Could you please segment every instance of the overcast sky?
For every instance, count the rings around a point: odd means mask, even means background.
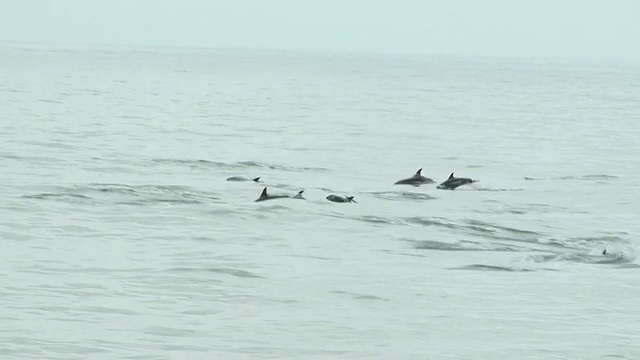
[[[0,41],[75,44],[143,45],[291,49],[399,53],[463,54],[550,57],[640,59],[640,0],[347,0],[30,0],[0,0]]]

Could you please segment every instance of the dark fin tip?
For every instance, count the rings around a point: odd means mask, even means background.
[[[260,179],[260,177],[257,177],[253,179],[254,182],[258,182]]]
[[[262,192],[260,196],[260,198],[267,197],[267,187],[265,187]]]
[[[449,179],[455,178],[454,177],[454,172],[452,172],[449,177]]]
[[[421,175],[422,168],[421,168],[417,170],[416,175]]]

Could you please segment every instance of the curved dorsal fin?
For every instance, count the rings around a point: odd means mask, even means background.
[[[267,191],[267,187],[265,187],[262,192],[259,198],[261,199],[264,198],[268,197]]]
[[[260,177],[255,177],[257,178],[252,179],[252,181],[257,182],[259,181]]]
[[[302,195],[304,191],[302,190],[300,191],[293,197],[298,198],[302,198]]]
[[[355,202],[354,200],[354,196],[346,196],[346,198],[348,201],[349,202]]]
[[[415,175],[420,176],[421,174],[422,168],[418,169],[416,173],[415,174]]]
[[[454,177],[454,173],[452,172],[449,177],[449,179],[453,179]]]

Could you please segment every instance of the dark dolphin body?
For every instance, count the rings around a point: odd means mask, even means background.
[[[332,202],[343,203],[352,203],[350,202],[356,203],[353,196],[348,196],[344,197],[332,194],[332,195],[327,196],[326,199]]]
[[[254,179],[249,179],[244,177],[238,176],[234,176],[226,179],[226,181],[248,181],[250,180],[256,182],[260,182],[260,177],[252,178]]]
[[[254,201],[256,202],[268,200],[280,198],[304,199],[302,196],[303,191],[299,191],[295,196],[285,195],[269,195],[267,192],[267,187],[265,187],[262,192],[259,198]]]
[[[421,168],[417,170],[417,171],[412,177],[400,180],[394,183],[395,184],[410,185],[418,186],[422,184],[427,184],[434,183],[435,181],[429,178],[425,177],[421,175],[422,168]]]
[[[438,189],[444,189],[453,190],[460,186],[467,184],[473,183],[479,181],[477,180],[473,180],[469,178],[458,178],[454,177],[454,173],[451,173],[451,174],[448,179],[437,186]]]

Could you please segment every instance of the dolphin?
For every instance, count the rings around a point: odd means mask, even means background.
[[[408,185],[420,186],[422,184],[427,184],[434,183],[435,181],[429,178],[425,177],[421,175],[422,168],[421,168],[417,170],[417,171],[412,177],[400,180],[394,183],[395,184]]]
[[[262,192],[259,198],[254,201],[256,202],[268,200],[280,198],[281,198],[305,199],[302,196],[303,190],[299,191],[295,196],[285,195],[269,195],[267,192],[267,187],[265,187]]]
[[[354,202],[352,203],[357,203],[354,199],[354,197],[352,196],[348,196],[344,197],[332,194],[332,195],[327,196],[326,199],[332,202],[343,203],[349,203]]]
[[[478,180],[473,180],[469,178],[458,178],[454,177],[454,173],[451,173],[451,174],[448,179],[437,186],[438,189],[446,189],[453,190],[460,186],[471,183],[478,182]]]
[[[249,179],[244,177],[238,176],[234,176],[226,179],[226,181],[248,181],[250,180],[256,182],[260,182],[260,177],[252,178],[254,179]]]

